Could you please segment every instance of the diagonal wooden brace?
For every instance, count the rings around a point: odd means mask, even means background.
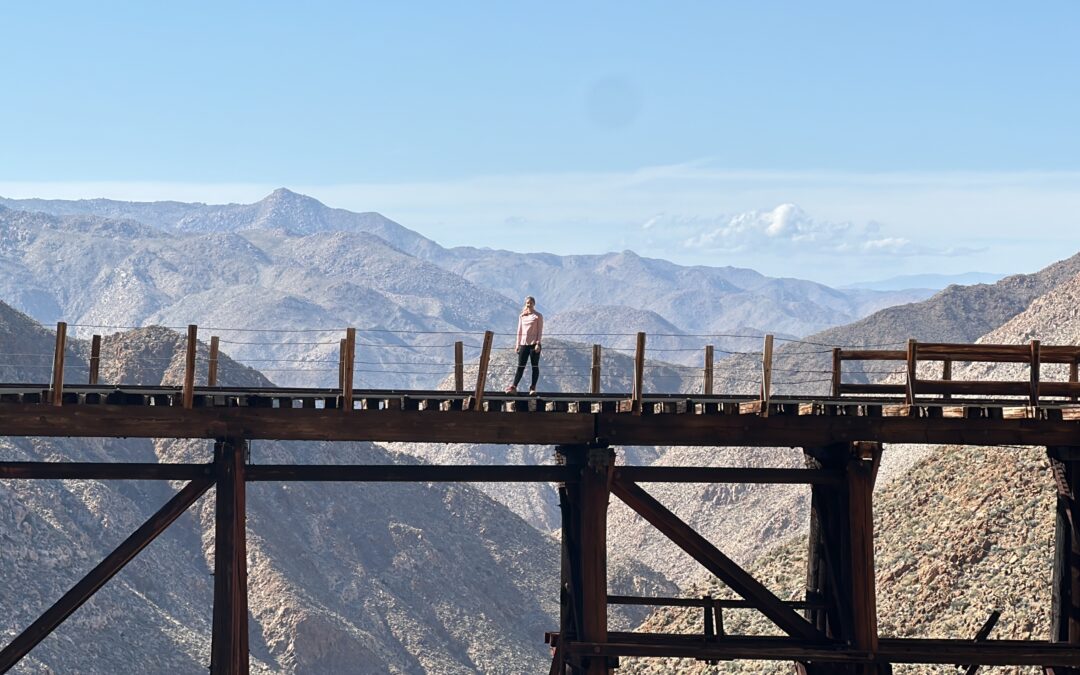
[[[826,641],[825,635],[782,601],[758,581],[640,487],[632,482],[616,479],[612,482],[612,493],[633,509],[742,597],[748,601],[779,627],[791,636],[810,641]]]

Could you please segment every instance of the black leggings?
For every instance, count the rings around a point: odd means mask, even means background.
[[[532,364],[531,389],[535,390],[540,371],[539,366],[540,350],[534,345],[525,345],[518,348],[518,364],[516,374],[512,385],[516,388],[522,377],[526,364],[531,359]]]

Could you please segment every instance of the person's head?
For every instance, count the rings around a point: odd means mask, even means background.
[[[532,296],[527,296],[524,301],[523,309],[523,313],[531,313],[535,308],[535,298]]]

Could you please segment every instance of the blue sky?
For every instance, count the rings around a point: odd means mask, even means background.
[[[687,263],[738,264],[835,283],[932,270],[1027,271],[1078,251],[1074,216],[1080,208],[1080,40],[1080,2],[1026,4],[998,2],[866,2],[311,3],[2,3],[0,53],[0,195],[249,201],[281,185],[311,194],[336,207],[379,211],[444,243],[581,253],[626,248]]]

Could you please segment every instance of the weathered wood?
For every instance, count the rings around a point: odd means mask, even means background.
[[[873,360],[896,361],[904,361],[908,358],[906,350],[880,350],[858,349],[840,349],[840,360]]]
[[[58,321],[56,330],[54,354],[51,383],[50,396],[51,402],[53,406],[59,407],[63,405],[64,374],[66,343],[66,335],[67,323]]]
[[[1040,372],[1040,341],[1033,339],[1030,343],[1030,384],[1029,401],[1031,406],[1039,406]]]
[[[906,395],[905,400],[908,405],[916,405],[917,364],[919,356],[919,345],[915,339],[909,339],[907,344],[906,361]]]
[[[854,644],[856,648],[873,653],[877,651],[879,641],[877,622],[873,529],[872,497],[875,471],[872,461],[855,460],[848,463],[848,478],[851,575],[850,579]]]
[[[703,384],[703,393],[706,395],[713,395],[714,379],[714,348],[712,344],[705,347],[704,361]]]
[[[132,559],[172,523],[212,485],[212,479],[208,476],[192,480],[111,553],[34,622],[8,644],[0,654],[0,673],[8,671],[103,586]]]
[[[463,341],[455,341],[454,346],[454,391],[460,393],[464,392],[464,352]]]
[[[355,362],[356,350],[356,329],[352,327],[347,327],[342,354],[342,384],[341,391],[342,409],[347,412],[353,411]]]
[[[770,410],[773,346],[773,334],[766,334],[764,338],[761,375],[762,379],[760,394],[761,403],[760,414],[763,417],[768,417]]]
[[[490,359],[490,356],[494,333],[491,331],[485,331],[478,367],[475,389],[472,406],[472,409],[476,411],[483,411],[483,399]]]
[[[942,381],[952,381],[952,361],[948,359],[944,359],[942,362],[942,375],[941,377]],[[943,393],[942,397],[946,400],[952,399],[952,391],[947,392]]]
[[[1077,384],[1080,379],[1080,360],[1076,359],[1069,363],[1069,384]],[[1074,401],[1080,400],[1080,391],[1072,394],[1071,399]]]
[[[637,332],[632,389],[633,413],[640,416],[643,412],[643,380],[645,356],[646,334],[643,332]]]
[[[595,343],[592,347],[592,357],[590,373],[590,386],[589,390],[591,394],[599,394],[601,391],[601,374],[602,352],[602,346]]]
[[[736,593],[750,602],[768,618],[789,635],[811,641],[824,639],[824,635],[734,562],[636,484],[617,479],[612,481],[611,492],[633,509],[732,589]]]
[[[215,444],[215,470],[216,492],[215,534],[214,599],[210,675],[246,675],[249,669],[247,610],[247,594],[245,469],[246,442],[229,439]]]
[[[211,474],[209,464],[140,463],[98,462],[0,462],[0,479],[92,479],[96,480],[119,479],[152,480],[194,480]]]
[[[782,484],[804,484],[840,486],[844,478],[839,471],[800,469],[737,467],[641,466],[631,466],[621,465],[615,468],[615,477],[632,482],[695,483]]]
[[[91,342],[91,353],[89,363],[89,367],[88,384],[93,385],[98,384],[100,368],[100,361],[101,345],[102,339],[101,335],[93,335]]]
[[[839,348],[832,348],[832,355],[831,390],[833,398],[839,398],[841,394],[842,378],[842,360],[841,356],[842,350]]]
[[[344,379],[346,350],[346,340],[343,338],[339,340],[339,355],[338,364],[339,368],[338,387],[339,391],[344,391]]]
[[[534,466],[487,465],[281,465],[257,464],[246,468],[247,481],[385,482],[573,482],[576,478],[566,467],[546,465]],[[3,477],[4,464],[0,464],[0,477]]]
[[[185,366],[182,390],[182,404],[185,409],[192,409],[194,400],[194,388],[196,364],[197,336],[197,326],[193,324],[187,326],[186,348],[185,359]]]
[[[215,335],[211,337],[208,362],[207,383],[207,387],[217,387],[220,344],[220,337]]]

